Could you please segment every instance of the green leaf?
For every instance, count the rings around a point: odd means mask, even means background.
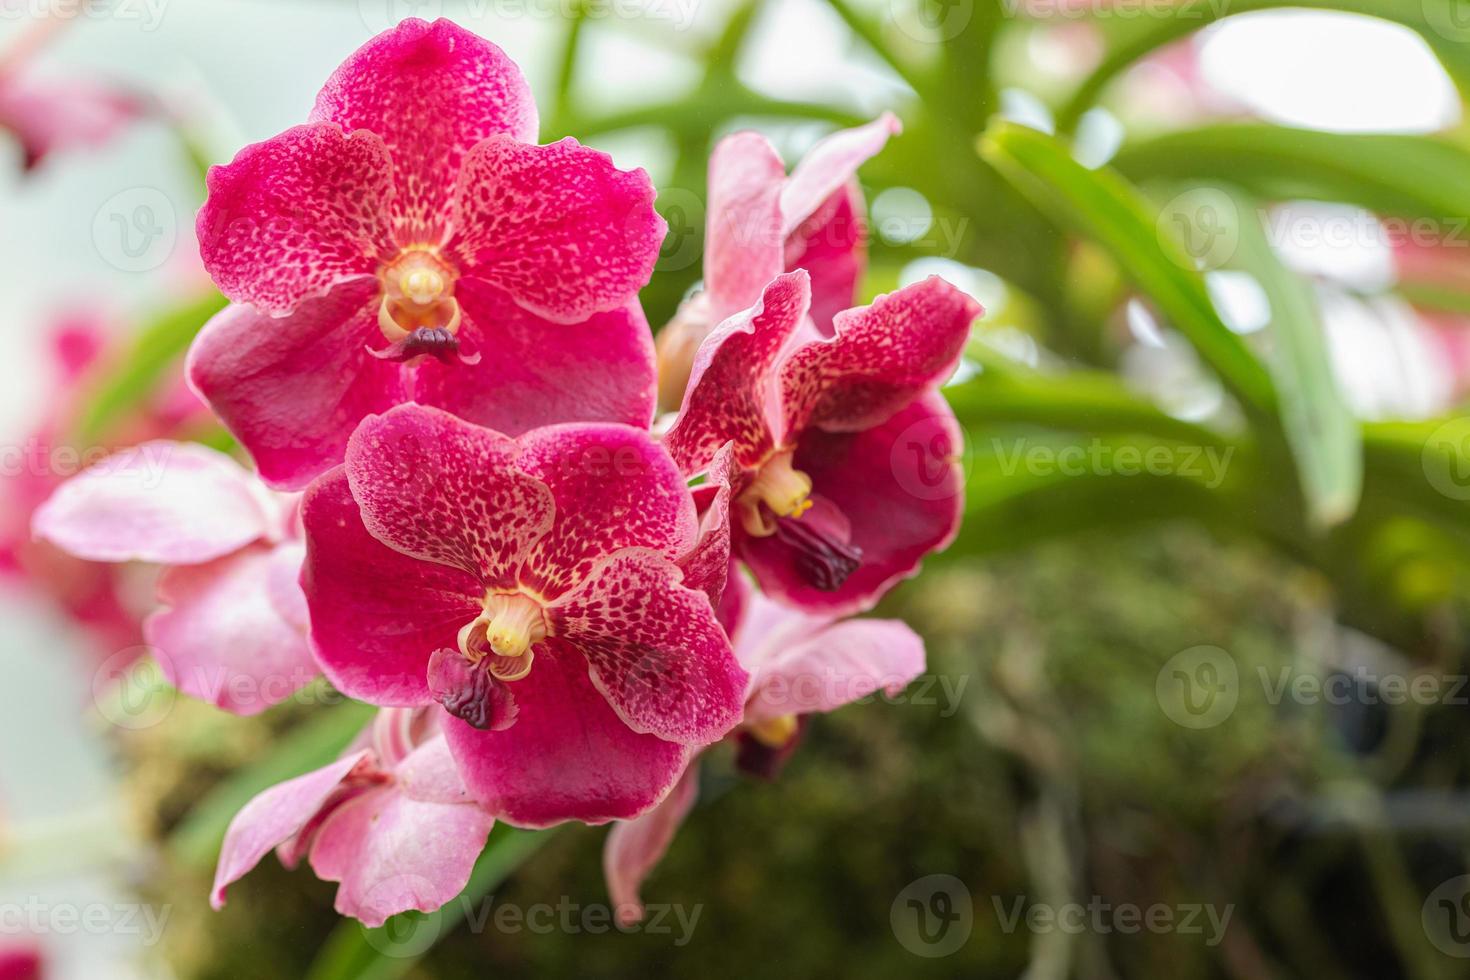
[[[266,757],[240,770],[210,791],[183,819],[170,836],[168,850],[174,859],[189,867],[202,870],[213,867],[228,825],[240,808],[264,789],[322,766],[334,760],[372,718],[377,709],[351,701],[317,711],[310,720],[293,730],[278,742]]]
[[[1263,289],[1272,311],[1269,326],[1273,343],[1267,359],[1276,384],[1284,433],[1296,465],[1309,523],[1319,531],[1351,518],[1361,494],[1363,458],[1360,426],[1335,375],[1314,289],[1308,282],[1284,266],[1268,240],[1259,202],[1237,195],[1235,211],[1238,216],[1239,236],[1233,266],[1250,274]]]
[[[1246,188],[1258,196],[1277,200],[1299,198],[1348,202],[1385,215],[1439,222],[1438,234],[1465,238],[1465,217],[1470,214],[1470,153],[1458,145],[1425,136],[1332,133],[1253,123],[1231,123],[1168,134],[1124,148],[1111,164],[1132,179],[1165,178],[1222,181]]]
[[[182,356],[197,333],[209,319],[226,305],[226,300],[218,293],[212,291],[206,295],[161,313],[144,327],[116,369],[109,373],[87,400],[79,415],[74,436],[74,445],[88,445],[103,441],[108,426],[135,409],[157,390],[167,370]]]
[[[369,930],[353,919],[344,919],[329,937],[306,975],[308,980],[393,980],[404,975],[441,939],[464,921],[470,911],[477,908],[482,915],[490,910],[482,904],[488,894],[550,840],[561,828],[539,831],[521,830],[498,824],[460,896],[438,910],[429,913],[409,912],[394,917],[380,927]]]
[[[1131,392],[1112,375],[1095,371],[1075,371],[1056,374],[1005,372],[988,368],[971,380],[944,388],[944,394],[962,425],[969,429],[998,424],[1026,424],[1059,430],[1090,434],[1117,433],[1147,435],[1191,445],[1224,447],[1230,443],[1226,437],[1202,426],[1170,416],[1145,399]]]
[[[1193,261],[1170,227],[1160,222],[1137,189],[1111,170],[1090,170],[1075,161],[1063,145],[1048,135],[1006,121],[993,124],[980,141],[980,154],[1045,213],[1064,226],[1092,240],[1109,253],[1130,280],[1157,305],[1161,312],[1192,344],[1249,412],[1268,416],[1274,406],[1274,392],[1267,372],[1239,337],[1221,321]]]

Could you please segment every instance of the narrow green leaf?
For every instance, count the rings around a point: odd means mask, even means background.
[[[217,858],[228,824],[241,807],[262,790],[331,762],[372,718],[376,708],[351,701],[319,710],[306,722],[283,737],[266,757],[238,771],[207,794],[174,829],[167,846],[174,859],[184,865],[201,870],[211,868]]]
[[[1320,531],[1352,517],[1361,494],[1363,459],[1361,429],[1334,373],[1315,292],[1307,281],[1285,267],[1271,246],[1263,223],[1263,209],[1253,199],[1237,194],[1234,211],[1238,218],[1238,242],[1232,266],[1251,275],[1265,292],[1271,310],[1270,327],[1272,344],[1266,359],[1276,385],[1284,433],[1296,465],[1309,523]]]
[[[1090,170],[1075,161],[1063,145],[1047,135],[1006,121],[994,124],[980,140],[980,154],[1045,213],[1064,226],[1092,240],[1108,252],[1139,289],[1153,300],[1164,315],[1191,343],[1248,411],[1269,416],[1275,404],[1270,376],[1241,339],[1222,322],[1191,257],[1177,238],[1176,230],[1159,220],[1138,190],[1110,169]]]
[[[1028,424],[1057,430],[1098,435],[1114,433],[1144,435],[1173,440],[1189,445],[1226,447],[1231,440],[1205,427],[1173,417],[1126,388],[1112,375],[1094,371],[1076,371],[1056,374],[1001,372],[988,369],[971,380],[945,388],[944,393],[961,424],[968,429],[997,424]]]
[[[1221,181],[1244,187],[1256,195],[1275,200],[1302,198],[1353,203],[1384,215],[1435,222],[1432,234],[1470,238],[1464,223],[1470,212],[1470,151],[1443,140],[1421,136],[1376,134],[1343,134],[1252,123],[1228,123],[1167,134],[1122,149],[1112,165],[1131,179],[1168,178]]]
[[[498,824],[475,866],[466,887],[456,899],[431,913],[408,912],[394,917],[380,927],[369,930],[353,919],[344,919],[330,935],[307,974],[307,980],[394,980],[406,974],[439,940],[463,923],[471,911],[489,912],[482,904],[488,895],[529,858],[553,838],[560,828],[533,832]]]
[[[209,319],[226,305],[225,298],[213,290],[206,295],[161,313],[143,328],[118,366],[101,383],[86,402],[78,417],[74,439],[75,445],[90,445],[101,441],[106,434],[107,427],[145,401],[156,390],[168,368],[182,356],[197,333]]]

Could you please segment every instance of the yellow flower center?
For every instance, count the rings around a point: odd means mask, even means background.
[[[519,680],[529,673],[534,657],[532,647],[550,635],[541,602],[523,592],[512,593],[492,593],[486,597],[481,615],[461,629],[458,640],[461,653],[470,664],[484,667],[494,676],[503,681]]]
[[[792,467],[792,451],[777,452],[767,459],[750,485],[738,498],[737,505],[743,527],[751,536],[766,537],[776,533],[775,519],[784,517],[799,518],[811,508],[812,481],[806,474]]]
[[[460,306],[453,296],[455,273],[430,247],[414,247],[405,250],[381,271],[382,297],[379,313],[379,326],[390,341],[402,340],[417,329],[443,329],[452,334],[457,331],[461,318]]]
[[[746,726],[746,729],[753,738],[772,749],[784,748],[796,734],[799,726],[797,715],[787,714],[766,719]]]

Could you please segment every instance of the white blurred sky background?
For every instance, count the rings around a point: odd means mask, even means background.
[[[37,75],[100,74],[125,79],[195,107],[211,124],[211,140],[222,155],[304,120],[320,84],[349,51],[402,15],[444,13],[497,42],[521,64],[538,90],[546,91],[562,28],[545,14],[554,0],[475,0],[411,3],[380,0],[116,0],[99,6],[115,12],[79,18],[36,62]],[[31,177],[0,164],[0,364],[0,439],[20,440],[44,410],[50,393],[45,351],[48,324],[59,310],[80,305],[115,311],[122,323],[192,271],[192,179],[174,141],[161,127],[147,124],[98,152],[58,155]],[[1459,105],[1449,81],[1419,38],[1387,23],[1343,15],[1289,12],[1236,16],[1197,39],[1206,81],[1264,118],[1290,124],[1353,131],[1429,132],[1458,123]],[[115,853],[129,851],[103,750],[81,731],[68,706],[85,704],[90,670],[58,622],[13,596],[0,595],[0,649],[8,677],[0,693],[0,809],[24,827],[63,827],[67,821],[115,828]],[[788,98],[840,97],[863,112],[901,105],[907,89],[856,44],[821,0],[779,0],[766,11],[740,73],[754,88]],[[607,22],[589,33],[582,73],[586,97],[600,107],[639,104],[695,81],[697,65],[681,53],[689,39],[718,32],[728,11],[727,0],[648,0],[663,18]],[[174,213],[179,253],[157,270],[130,273],[109,262],[92,232],[99,213],[114,196],[139,188],[159,190]],[[38,879],[0,879],[0,900],[40,891],[56,900],[124,894],[115,863],[69,847],[80,868]],[[1356,348],[1377,367],[1397,342],[1391,330],[1349,303],[1332,325],[1343,376],[1358,387],[1386,384],[1352,359]],[[155,975],[156,966],[127,967],[110,943],[76,941],[53,945],[60,978]],[[1306,265],[1369,278],[1385,267],[1387,256],[1359,250],[1296,258]],[[601,142],[624,166],[647,165],[657,181],[667,161],[660,147],[634,137]],[[1017,90],[1006,100],[1011,112],[1032,118],[1036,103]],[[1021,74],[1046,75],[1049,52],[1038,47]],[[0,21],[0,46],[10,42],[26,24],[14,18]],[[1433,376],[1433,359],[1411,351],[1405,362]],[[473,16],[475,11],[529,9],[539,16]],[[1147,347],[1150,327],[1140,321],[1135,331]],[[1406,375],[1389,386],[1419,383]]]

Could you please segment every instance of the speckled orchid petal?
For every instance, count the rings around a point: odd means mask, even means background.
[[[201,563],[217,559],[273,532],[272,504],[238,463],[218,451],[192,443],[155,441],[113,454],[60,486],[33,516],[34,533],[70,553],[92,561],[118,562],[135,560],[167,564]]]
[[[810,279],[804,271],[778,275],[766,287],[758,304],[727,319],[707,338],[698,351],[680,413],[663,442],[685,473],[701,472],[725,444],[733,439],[735,461],[742,466],[755,465],[775,446],[769,409],[773,367],[805,316],[810,300]]]
[[[488,137],[501,134],[534,144],[538,129],[537,110],[529,88],[518,67],[496,45],[443,18],[431,24],[412,17],[376,37],[353,53],[332,75],[318,96],[310,120],[335,122],[345,131],[368,130],[382,139],[392,160],[397,238],[401,242],[440,242],[447,207],[463,158],[475,144]]]
[[[417,706],[433,703],[427,680],[427,661],[435,649],[456,647],[458,629],[477,615],[485,591],[477,578],[457,568],[415,559],[394,550],[367,533],[344,472],[339,469],[319,479],[304,497],[303,518],[307,541],[307,558],[301,576],[311,617],[313,646],[323,670],[335,686],[349,696],[378,705]]]
[[[698,794],[698,762],[692,763],[666,798],[652,810],[633,820],[614,824],[604,844],[603,867],[610,898],[619,922],[628,925],[641,921],[645,911],[640,895],[641,885],[666,853],[674,837],[696,802]]]
[[[685,481],[663,447],[644,431],[621,425],[577,424],[553,426],[533,431],[518,439],[521,450],[517,465],[544,483],[555,498],[556,519],[550,530],[530,548],[522,581],[548,599],[556,598],[587,577],[598,560],[622,548],[646,548],[676,561],[696,543],[699,522]]]
[[[593,824],[636,817],[652,808],[669,792],[691,757],[691,748],[630,730],[591,683],[584,657],[554,639],[540,645],[535,668],[523,679],[510,683],[521,710],[515,725],[501,732],[478,730],[453,717],[445,719],[445,735],[469,789],[488,811],[509,823],[524,827],[544,827],[572,819]]]
[[[337,912],[357,918],[367,927],[380,926],[389,916],[412,909],[429,912],[450,902],[463,890],[494,823],[493,816],[476,805],[430,802],[413,799],[395,787],[371,791],[347,802],[333,812],[320,827],[310,852],[310,865],[320,879],[341,882],[333,905]]]
[[[206,564],[171,566],[159,580],[159,598],[166,607],[151,615],[144,625],[146,641],[160,653],[158,659],[168,681],[187,694],[239,715],[253,715],[285,699],[320,675],[302,629],[284,617],[273,599],[270,580],[276,560],[273,548],[263,544],[252,546]],[[300,569],[299,553],[293,548],[288,553]]]
[[[862,563],[834,590],[817,589],[798,567],[799,556],[780,536],[740,538],[740,553],[768,594],[791,605],[836,616],[866,611],[894,584],[916,573],[923,556],[946,547],[958,529],[963,508],[962,437],[957,421],[938,392],[925,395],[881,425],[859,433],[835,433],[809,428],[798,445],[793,464],[812,479],[814,497],[839,512],[848,527],[846,542],[860,551]],[[814,510],[801,520],[821,515]]]
[[[545,146],[522,144],[508,137],[492,137],[479,143],[465,159],[454,194],[453,234],[445,250],[466,277],[483,279],[505,292],[527,310],[558,323],[576,323],[598,312],[624,307],[649,280],[667,227],[654,208],[655,189],[645,172],[617,170],[609,156],[568,139]]]
[[[574,591],[562,597],[550,610],[554,633],[584,656],[590,666],[593,683],[632,730],[695,746],[718,740],[739,721],[747,676],[735,660],[706,595],[681,585],[682,573],[668,558],[642,549],[627,549],[600,560]]]
[[[389,218],[393,194],[389,156],[381,138],[367,131],[347,133],[335,123],[315,123],[292,128],[272,139],[243,148],[231,163],[210,168],[207,179],[208,197],[198,216],[196,229],[203,263],[222,292],[232,300],[250,304],[271,316],[288,313],[304,300],[321,295],[347,279],[373,276],[380,260],[394,254]]]
[[[480,359],[474,365],[448,365],[426,360],[417,369],[413,381],[415,402],[437,406],[471,422],[514,436],[540,426],[566,422],[617,422],[647,429],[652,419],[656,384],[651,333],[637,301],[576,323],[554,324],[518,307],[505,293],[477,280],[462,280],[457,293],[466,322],[461,331],[462,343]]]
[[[374,278],[340,286],[326,296],[305,301],[291,316],[271,319],[244,305],[231,305],[214,317],[195,340],[186,362],[189,382],[251,455],[264,481],[281,489],[299,489],[341,461],[350,435],[362,418],[408,400],[410,392],[401,366],[367,357],[365,346],[383,342],[375,320],[379,290]]]
[[[687,586],[704,592],[714,608],[720,608],[729,577],[732,546],[730,515],[734,450],[734,443],[727,443],[715,456],[707,472],[706,483],[697,488],[694,499],[700,516],[699,538],[693,549],[680,562]]]
[[[786,716],[830,711],[881,691],[894,697],[925,669],[924,641],[902,622],[895,620],[857,619],[834,621],[831,616],[809,614],[780,604],[760,595],[753,595],[733,638],[738,658],[752,676],[744,721],[747,725]]]
[[[883,423],[924,392],[939,387],[956,369],[974,319],[984,312],[979,303],[944,280],[934,277],[877,298],[870,306],[841,312],[834,320],[836,337],[805,344],[790,352],[780,367],[783,437],[789,438],[811,425],[837,431],[859,431]]]
[[[339,788],[341,783],[356,766],[367,763],[372,754],[367,750],[347,755],[322,768],[274,786],[257,795],[236,814],[226,832],[211,893],[211,904],[216,910],[224,906],[228,886],[249,872],[271,850],[289,840],[311,821]]]
[[[407,556],[455,568],[476,578],[483,588],[512,588],[515,584],[515,574],[535,543],[550,531],[556,510],[552,494],[540,480],[516,467],[517,443],[508,437],[426,406],[404,405],[364,421],[349,443],[345,470],[365,526],[374,537]]]
[[[708,325],[711,329],[726,318],[750,306],[771,280],[783,271],[783,231],[780,204],[781,189],[786,176],[783,161],[768,140],[754,132],[739,132],[722,139],[710,155],[704,265]]]
[[[858,303],[858,289],[866,269],[867,231],[863,199],[856,183],[852,182],[833,197],[787,237],[785,246],[786,268],[803,268],[811,275],[812,293],[810,316],[822,334],[830,336],[834,316]]]
[[[831,134],[815,144],[795,167],[779,193],[783,236],[790,235],[835,194],[851,181],[860,166],[883,149],[889,138],[903,130],[900,121],[891,113],[885,113],[871,123]]]

